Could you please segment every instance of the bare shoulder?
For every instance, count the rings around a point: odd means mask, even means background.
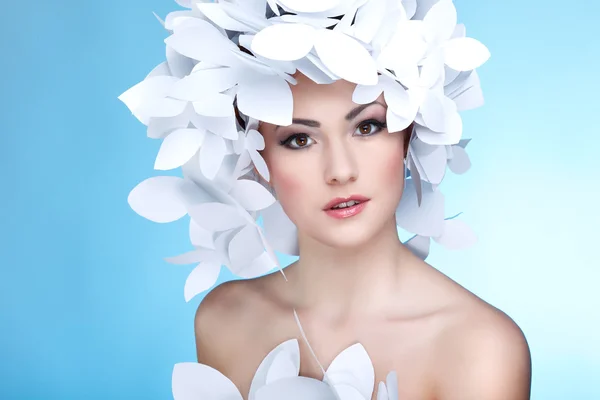
[[[531,359],[529,347],[523,331],[508,315],[465,290],[460,306],[454,309],[451,317],[445,327],[440,333],[436,346],[437,359],[439,368],[437,372],[440,400],[506,400],[528,400],[530,396],[531,374]]]
[[[262,277],[255,280],[238,280],[225,282],[211,290],[201,302],[196,312],[194,323],[197,355],[198,362],[216,369],[230,379],[238,388],[242,394],[246,395],[253,375],[261,361],[268,352],[271,342],[267,342],[264,333],[264,324],[271,324],[270,310],[260,287],[264,286]]]
[[[240,318],[244,317],[244,297],[245,287],[237,281],[228,281],[217,286],[208,293],[201,302],[195,314],[194,327],[195,333],[198,362],[214,367],[224,373],[228,358],[236,351],[237,343],[240,337],[239,333],[233,334],[241,323]]]

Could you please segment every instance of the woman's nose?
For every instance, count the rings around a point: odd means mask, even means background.
[[[330,146],[330,150],[323,155],[326,157],[325,164],[325,179],[328,185],[336,185],[345,184],[357,180],[358,176],[358,167],[354,155],[346,146],[340,143],[336,143],[334,146]]]

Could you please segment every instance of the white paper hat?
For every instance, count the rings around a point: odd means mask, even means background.
[[[408,174],[403,196],[396,213],[397,225],[416,235],[404,244],[423,258],[427,257],[431,239],[448,248],[463,248],[473,243],[476,237],[460,219],[444,217],[444,197],[438,188],[447,170],[460,175],[471,167],[465,148],[469,140],[462,140],[462,122],[459,111],[480,106],[483,100],[476,69],[489,58],[489,51],[477,40],[467,37],[464,26],[458,23],[453,0],[220,0],[216,2],[177,0],[188,10],[171,12],[162,23],[171,35],[166,40],[166,61],[155,67],[146,78],[119,97],[147,128],[148,137],[163,140],[155,162],[155,170],[170,170],[181,167],[184,177],[158,176],[143,181],[131,191],[128,200],[135,212],[150,220],[166,224],[190,214],[190,238],[195,250],[169,259],[173,263],[198,264],[187,280],[184,292],[187,301],[214,285],[222,265],[243,278],[260,276],[279,266],[274,251],[295,255],[298,251],[296,229],[271,192],[255,178],[253,167],[268,181],[269,171],[259,152],[266,144],[257,129],[258,120],[280,125],[291,125],[293,106],[290,84],[297,83],[291,75],[298,71],[320,84],[343,79],[357,84],[353,97],[354,103],[370,103],[383,93],[387,105],[387,126],[390,133],[414,126],[406,160]],[[264,230],[256,223],[262,215]]]

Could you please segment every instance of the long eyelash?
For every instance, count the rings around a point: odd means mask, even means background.
[[[293,134],[288,137],[287,138],[280,141],[280,145],[284,146],[288,146],[291,142],[292,141],[298,137],[309,137],[309,136],[305,134],[295,133],[297,134]],[[299,150],[303,147],[296,148],[290,147],[288,148],[296,150]]]
[[[377,135],[381,129],[383,129],[387,128],[387,123],[372,118],[360,122],[356,127],[357,128],[362,125],[366,124],[370,124],[374,125],[378,128],[377,132],[364,135],[359,135],[357,136],[367,137],[375,135]]]
[[[308,135],[301,133],[297,133],[291,135],[284,139],[279,142],[281,146],[287,146],[291,149],[296,150],[302,149],[309,146],[297,147],[299,148],[294,148],[288,145],[294,140],[299,137],[309,137]],[[357,128],[364,124],[372,124],[379,128],[379,129],[383,129],[387,128],[387,123],[380,121],[376,119],[368,119],[360,122],[356,127]],[[359,135],[362,136],[370,136],[379,132],[365,135]]]
[[[388,128],[387,127],[387,123],[385,122],[380,121],[376,119],[369,119],[367,120],[362,121],[355,127],[357,128],[360,126],[364,124],[372,124],[376,126],[380,129]],[[378,132],[370,134],[362,135],[359,136],[368,136],[376,134]]]

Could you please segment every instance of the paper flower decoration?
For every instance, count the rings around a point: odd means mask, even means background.
[[[148,137],[163,140],[154,163],[157,170],[183,169],[183,177],[164,176],[147,179],[132,190],[128,202],[139,215],[162,224],[190,215],[190,238],[195,249],[183,255],[170,258],[170,262],[198,264],[186,282],[185,300],[212,287],[222,265],[246,279],[259,276],[278,266],[274,250],[297,255],[297,231],[270,191],[259,183],[254,169],[268,182],[270,173],[259,151],[264,149],[264,141],[257,129],[258,121],[287,126],[292,121],[293,101],[290,86],[296,84],[293,74],[298,71],[320,84],[344,79],[357,84],[352,99],[357,103],[369,103],[382,94],[388,104],[387,123],[389,131],[401,131],[412,124],[414,128],[406,161],[408,175],[405,191],[396,213],[398,226],[416,235],[405,245],[426,258],[431,239],[448,248],[462,248],[473,243],[474,235],[464,223],[444,217],[444,198],[438,188],[447,171],[462,174],[471,166],[465,148],[468,141],[463,139],[460,111],[481,106],[483,99],[476,69],[488,59],[490,53],[480,42],[467,36],[464,26],[458,23],[453,0],[220,0],[216,1],[178,0],[179,4],[188,9],[169,14],[162,23],[170,35],[166,40],[166,61],[157,66],[144,80],[119,97],[147,128]],[[255,222],[262,215],[264,230]]]
[[[268,354],[260,364],[252,380],[247,399],[252,400],[278,400],[283,399],[296,400],[371,400],[374,387],[374,370],[370,358],[362,345],[355,344],[342,351],[332,362],[326,371],[323,380],[299,376],[300,364],[300,356],[298,340],[292,339],[280,344]],[[198,399],[215,400],[235,400],[244,398],[235,385],[225,376],[211,367],[197,363],[180,363],[175,365],[172,377],[173,396],[175,400],[194,400]],[[397,381],[393,372],[388,375],[386,383],[379,382],[377,400],[398,400]]]

